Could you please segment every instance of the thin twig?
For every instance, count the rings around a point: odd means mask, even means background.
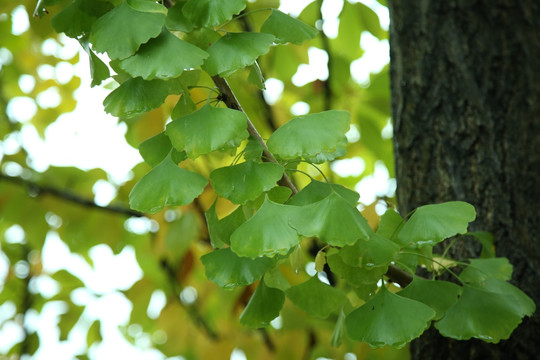
[[[221,92],[224,102],[229,108],[245,112],[233,92],[226,80],[216,75],[212,77],[215,84]],[[256,138],[263,148],[263,156],[267,158],[271,162],[278,163],[273,154],[268,151],[268,148],[265,142],[249,118],[247,120],[247,129],[249,134],[255,138]],[[294,196],[298,191],[288,176],[285,173],[280,181],[280,185],[290,188]]]
[[[18,177],[9,176],[4,174],[0,174],[0,181],[4,180],[20,186],[27,187],[29,192],[32,196],[36,196],[48,194],[80,205],[101,210],[134,217],[140,217],[145,216],[145,214],[128,208],[124,206],[116,205],[110,205],[104,206],[96,204],[93,200],[84,197],[69,191],[45,185],[41,185],[31,181]]]

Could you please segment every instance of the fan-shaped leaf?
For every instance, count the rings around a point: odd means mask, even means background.
[[[120,67],[134,77],[139,76],[147,80],[156,78],[165,79],[177,77],[181,75],[183,71],[200,66],[208,55],[206,52],[191,44],[178,38],[165,29],[159,36],[142,45],[134,55],[121,61]],[[170,59],[174,56],[174,60]]]
[[[291,120],[287,123],[276,130],[270,137],[267,143],[270,152],[284,159],[295,159],[299,157],[310,158],[315,157],[321,153],[330,153],[334,152],[348,130],[350,122],[350,113],[343,111],[332,110],[303,116]]]
[[[90,69],[92,78],[91,87],[98,85],[100,85],[102,81],[110,77],[110,72],[108,66],[100,59],[93,52],[90,48],[88,43],[88,39],[89,38],[85,37],[78,40],[81,46],[89,56]]]
[[[304,283],[291,287],[285,291],[287,297],[298,307],[310,315],[319,318],[326,318],[333,312],[341,308],[341,307],[346,300],[346,296],[341,290],[325,284],[320,281],[316,275]]]
[[[436,311],[436,316],[434,320],[442,319],[447,309],[458,301],[458,298],[461,293],[461,288],[456,284],[445,281],[436,281],[423,279],[415,276],[410,284],[404,289],[397,293],[398,295],[415,300],[419,301],[429,306]]]
[[[229,215],[219,220],[215,210],[216,204],[215,202],[205,213],[211,244],[215,248],[221,248],[230,243],[230,238],[233,232],[242,224],[246,221],[246,219],[242,207],[239,207]]]
[[[157,80],[146,81],[139,77],[129,79],[122,84],[105,98],[103,102],[106,112],[118,117],[132,117],[154,109],[162,105],[169,93],[169,85],[163,80]]]
[[[503,281],[510,280],[512,274],[513,268],[512,264],[510,264],[507,258],[502,257],[500,258],[474,259],[470,259],[470,265],[464,269],[460,275],[460,279],[465,282],[481,284],[483,282],[487,279],[492,277]]]
[[[376,348],[388,345],[399,348],[405,346],[408,342],[422,334],[429,326],[430,322],[435,316],[435,311],[428,306],[420,302],[402,297],[392,293],[383,286],[375,296],[362,306],[349,314],[345,320],[347,332],[352,339],[365,342],[372,347]]]
[[[155,213],[161,210],[165,206],[178,206],[191,203],[193,199],[200,195],[207,184],[207,180],[203,176],[178,167],[168,155],[160,164],[156,166],[138,182],[133,188],[129,196],[129,203],[131,208],[143,212]]]
[[[290,250],[300,242],[300,238],[294,229],[289,226],[289,214],[293,211],[291,206],[283,205],[275,203],[266,198],[263,204],[257,212],[234,232],[231,237],[231,249],[240,256],[255,258],[262,256],[272,257],[279,254],[286,255]]]
[[[276,288],[268,287],[265,283],[265,281],[260,281],[258,286],[240,317],[240,322],[243,324],[253,328],[257,328],[266,327],[273,319],[277,317],[284,303],[285,297],[284,292]]]
[[[90,31],[94,22],[101,16],[107,12],[112,7],[110,3],[106,2],[90,0],[75,0],[71,5],[65,8],[51,19],[51,23],[57,33],[63,33],[72,38],[77,38],[82,35],[88,34]]]
[[[428,245],[434,245],[445,239],[455,235],[465,233],[467,230],[468,223],[474,220],[476,216],[475,207],[465,202],[456,201],[422,206],[416,209],[411,217],[399,232],[398,237],[398,241],[402,244],[408,244],[412,242],[419,246]]]
[[[225,21],[231,19],[233,15],[237,14],[246,7],[246,0],[189,0],[184,6],[182,11],[187,18],[200,27],[213,27],[221,24]]]
[[[299,210],[291,214],[290,223],[299,233],[307,237],[316,236],[330,245],[337,246],[351,245],[359,239],[368,239],[373,232],[365,220],[356,207],[351,206],[348,202],[335,192],[332,192],[329,196],[315,203],[303,206]]]
[[[332,272],[344,279],[350,284],[354,286],[361,287],[367,285],[376,284],[387,271],[389,266],[375,267],[367,269],[349,265],[343,261],[342,256],[334,250],[327,253],[327,262]]]
[[[238,70],[254,63],[258,57],[268,52],[273,42],[274,37],[270,34],[242,32],[244,33],[229,33],[223,36],[206,50],[210,56],[203,65],[203,69],[212,76],[217,75],[225,77]]]
[[[397,236],[397,231],[399,227],[403,222],[403,218],[396,211],[392,209],[388,209],[381,217],[379,223],[376,233],[388,239],[392,239]]]
[[[361,265],[368,269],[372,267],[387,266],[396,256],[400,248],[397,244],[377,234],[372,233],[368,241],[364,238],[362,238],[357,241],[353,245],[344,247],[341,252],[343,260],[348,264],[353,266],[357,266]]]
[[[260,31],[264,33],[268,33],[275,36],[275,43],[284,44],[289,42],[300,45],[305,41],[313,38],[317,35],[318,31],[314,28],[297,19],[285,14],[279,10],[273,9],[271,14],[262,26]]]
[[[260,163],[252,161],[247,161],[237,165],[220,168],[211,172],[210,179],[212,186],[218,195],[224,197],[237,204],[245,204],[247,201],[256,199],[261,194],[265,191],[267,191],[276,186],[276,182],[283,176],[284,168],[278,164],[270,163]]]
[[[175,31],[190,32],[195,26],[183,13],[182,9],[186,2],[176,2],[176,4],[169,8],[165,24],[168,30]]]
[[[139,145],[139,151],[141,155],[145,162],[152,166],[154,166],[158,164],[171,152],[172,146],[169,139],[164,132],[162,132],[146,140]]]
[[[260,279],[266,271],[272,267],[274,263],[271,259],[264,257],[253,259],[244,257],[240,257],[231,251],[230,248],[221,249],[215,250],[201,257],[201,261],[205,267],[206,276],[212,281],[222,287],[231,288],[248,285]]]
[[[111,59],[122,59],[130,56],[135,53],[141,44],[145,43],[150,39],[159,35],[165,22],[166,8],[156,3],[152,7],[157,11],[139,11],[135,9],[126,2],[123,2],[112,10],[102,16],[94,23],[90,37],[90,41],[94,46],[94,50],[101,53],[106,52]],[[156,10],[163,9],[165,12]],[[152,2],[144,1],[147,4]]]
[[[289,200],[287,204],[301,206],[311,204],[319,201],[329,196],[332,192],[332,190],[336,192],[352,206],[356,206],[358,202],[359,196],[357,192],[340,185],[322,182],[313,179],[311,182]]]
[[[460,340],[467,340],[471,338],[478,338],[487,342],[491,342],[496,343],[503,339],[508,339],[513,330],[519,325],[523,316],[527,315],[531,315],[534,308],[529,307],[523,308],[516,302],[516,298],[510,294],[495,292],[482,289],[467,285],[465,285],[460,299],[451,307],[447,311],[444,317],[439,321],[435,323],[435,326],[443,336],[449,337]]]
[[[212,151],[236,147],[240,144],[242,140],[248,138],[247,125],[247,118],[245,114],[239,111],[225,108],[217,108],[207,104],[195,112],[175,120],[168,124],[166,129],[166,133],[169,137],[173,146],[179,151],[185,150],[187,154],[190,158],[194,158]]]

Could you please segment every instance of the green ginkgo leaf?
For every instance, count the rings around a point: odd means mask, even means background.
[[[422,206],[416,209],[411,217],[403,226],[399,232],[397,240],[403,245],[413,243],[419,246],[429,245],[432,246],[448,238],[457,234],[462,234],[467,232],[468,223],[474,220],[477,215],[473,206],[465,202],[456,201],[436,204]]]
[[[350,120],[350,113],[343,111],[331,110],[319,113],[307,115],[292,119],[287,123],[276,130],[270,137],[267,143],[269,151],[283,159],[289,160],[299,158],[297,157],[310,158],[315,157],[319,154],[324,153],[331,153],[336,151],[338,145],[343,138],[345,133],[349,130]]]
[[[247,220],[244,213],[242,207],[239,207],[226,217],[219,220],[215,209],[216,203],[215,201],[212,206],[205,212],[205,216],[211,243],[214,248],[222,248],[230,244],[230,237],[235,230]]]
[[[153,214],[159,211],[165,206],[179,206],[191,203],[194,199],[201,194],[207,184],[207,180],[202,176],[179,167],[172,161],[171,156],[167,156],[161,163],[156,166],[148,173],[136,183],[129,195],[129,204],[132,209]]]
[[[336,192],[352,206],[357,206],[360,195],[357,192],[349,189],[341,185],[317,181],[318,180],[312,180],[311,182],[289,200],[287,204],[301,206],[311,204],[322,200],[330,195],[334,191]]]
[[[415,300],[419,301],[429,306],[436,311],[436,316],[434,320],[442,319],[447,309],[456,303],[461,293],[461,287],[455,284],[447,281],[440,281],[428,280],[415,276],[414,276],[413,281],[404,289],[397,293],[398,295]]]
[[[392,239],[397,236],[399,227],[403,224],[403,218],[393,209],[388,209],[381,217],[379,223],[376,233],[388,239]]]
[[[396,256],[400,248],[397,244],[377,234],[372,233],[369,240],[362,238],[357,241],[353,245],[344,247],[341,252],[344,261],[348,264],[354,266],[358,266],[360,265],[368,269],[372,267],[387,266]]]
[[[195,26],[183,13],[182,9],[185,4],[185,2],[178,1],[178,2],[168,9],[168,11],[166,20],[165,25],[168,30],[175,31],[190,32]]]
[[[169,84],[165,81],[156,79],[148,81],[138,77],[129,79],[123,83],[106,97],[103,102],[106,112],[114,116],[121,117],[132,117],[154,109],[162,105],[169,93]]]
[[[505,281],[511,279],[513,268],[507,258],[500,257],[498,258],[476,259],[470,259],[470,265],[465,268],[461,273],[459,277],[463,282],[480,284],[489,278],[494,278]]]
[[[166,133],[169,137],[174,148],[180,151],[185,150],[189,158],[195,158],[199,156],[213,151],[237,147],[241,142],[249,136],[247,129],[247,118],[245,113],[236,110],[225,108],[217,108],[207,104],[195,112],[182,117],[173,121],[167,125]]]
[[[165,20],[166,8],[162,5],[155,3],[144,1],[149,4],[154,11],[140,11],[124,2],[102,16],[93,24],[90,39],[95,51],[102,53],[107,52],[110,59],[121,59],[129,57],[135,53],[141,44],[145,43],[150,39],[156,37],[161,33]]]
[[[89,61],[92,80],[91,87],[102,84],[101,82],[110,77],[110,72],[108,66],[98,57],[94,53],[91,49],[90,49],[87,36],[79,39],[79,42],[81,46],[89,56]]]
[[[244,67],[254,64],[258,57],[268,52],[273,42],[274,38],[271,34],[243,32],[241,33],[228,33],[215,42],[206,50],[210,55],[203,65],[203,69],[211,76],[217,75],[225,77]]]
[[[253,328],[260,328],[268,326],[270,322],[278,316],[280,311],[283,306],[285,298],[284,292],[276,288],[268,287],[264,281],[260,281],[258,286],[240,317],[240,323]]]
[[[460,298],[456,303],[447,310],[445,315],[442,319],[435,323],[435,326],[443,336],[461,340],[467,340],[471,338],[477,338],[487,342],[496,343],[504,339],[508,339],[513,330],[521,323],[523,316],[530,316],[534,310],[532,306],[524,307],[516,301],[516,297],[512,294],[490,291],[467,285],[465,285]]]
[[[223,22],[231,19],[233,15],[240,13],[240,11],[244,9],[246,5],[246,0],[190,0],[182,7],[183,14],[193,23],[200,27],[213,27],[222,24]]]
[[[134,55],[121,61],[120,67],[134,77],[139,76],[146,80],[150,80],[155,78],[164,79],[172,78],[180,76],[184,70],[195,68],[201,65],[208,54],[194,45],[180,39],[166,30],[164,30],[159,36],[142,45]],[[174,60],[170,59],[174,56]]]
[[[244,257],[240,257],[231,251],[229,248],[215,250],[201,257],[201,261],[205,267],[205,271],[207,278],[222,287],[230,289],[236,287],[249,285],[260,279],[266,271],[272,267],[274,263],[270,258],[264,257],[253,259]]]
[[[388,266],[375,267],[367,269],[349,265],[343,261],[341,254],[336,252],[337,251],[333,249],[327,253],[327,262],[332,272],[339,276],[353,286],[360,287],[376,284],[387,271],[388,270]]]
[[[345,320],[346,327],[348,335],[354,340],[365,342],[373,348],[377,348],[387,345],[398,348],[402,347],[415,338],[419,337],[429,326],[431,321],[435,316],[435,311],[428,306],[420,302],[403,297],[392,293],[383,286],[375,296],[359,308],[350,313]]]
[[[269,33],[275,36],[275,42],[280,44],[291,43],[299,45],[305,41],[313,38],[317,35],[318,31],[314,28],[301,21],[283,13],[279,10],[273,9],[271,14],[262,26],[260,31],[264,33]]]
[[[162,162],[163,159],[171,152],[172,146],[169,139],[164,132],[162,132],[146,140],[139,145],[139,152],[146,163],[152,166],[154,166]]]
[[[323,283],[319,280],[317,276],[314,276],[304,283],[291,287],[285,291],[286,296],[292,301],[294,305],[301,309],[311,316],[325,319],[332,313],[341,308],[346,299],[346,295],[341,290]]]
[[[293,211],[293,207],[275,203],[266,198],[263,204],[255,214],[235,231],[231,237],[231,249],[240,256],[255,258],[262,256],[273,257],[277,255],[286,255],[294,247],[299,244],[300,238],[295,230],[289,226],[289,214]]]
[[[51,19],[51,23],[57,33],[61,33],[64,32],[68,37],[77,38],[82,35],[90,33],[93,24],[97,19],[110,10],[112,6],[109,2],[89,0],[75,0],[71,5],[65,8]]]
[[[369,239],[373,232],[365,219],[360,213],[356,207],[352,206],[343,198],[334,191],[329,196],[315,203],[303,206],[299,210],[292,213],[290,219],[290,225],[304,236],[309,237],[315,236],[327,243],[334,246],[340,246],[351,245],[359,239]]]
[[[508,282],[495,278],[487,278],[480,284],[476,284],[473,286],[479,287],[488,291],[500,294],[508,295],[513,297],[512,305],[514,306],[516,312],[524,316],[531,316],[535,312],[536,306],[533,300],[526,294],[521,290],[515,286]]]
[[[212,186],[218,195],[228,199],[232,202],[238,204],[244,204],[251,200],[255,199],[264,192],[276,186],[276,182],[280,180],[283,175],[284,169],[281,165],[270,163],[260,163],[253,161],[246,161],[246,162],[232,166],[223,167],[215,170],[210,173],[210,179]]]

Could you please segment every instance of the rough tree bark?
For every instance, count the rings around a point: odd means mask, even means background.
[[[473,230],[485,230],[494,233],[497,255],[508,257],[514,266],[513,282],[540,304],[540,19],[540,2],[536,0],[429,0],[411,1],[389,0],[390,16],[391,79],[398,204],[402,215],[423,204],[453,200],[463,200],[471,203],[477,208],[477,220],[472,225]],[[509,339],[495,345],[477,341],[454,341],[441,337],[433,328],[411,345],[412,359],[534,359],[540,352],[540,318],[538,310],[533,317],[525,320]],[[468,257],[479,251],[472,241],[462,241],[453,250],[453,256]]]

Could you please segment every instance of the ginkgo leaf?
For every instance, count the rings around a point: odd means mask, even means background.
[[[191,203],[195,198],[201,194],[207,184],[207,179],[200,175],[178,167],[168,155],[161,163],[156,166],[148,173],[136,183],[129,195],[129,204],[132,209],[144,212],[155,213],[159,211],[165,206],[179,206]]]
[[[356,207],[352,206],[336,192],[332,192],[329,196],[315,203],[303,206],[299,210],[292,213],[290,219],[290,225],[304,236],[308,237],[317,236],[323,241],[334,246],[342,246],[354,244],[358,239],[369,239],[373,232],[365,219],[360,213]]]
[[[266,272],[263,279],[265,283],[268,287],[279,289],[285,292],[291,286],[280,270],[279,266],[275,266]]]
[[[195,26],[183,13],[182,9],[186,2],[178,2],[168,9],[167,17],[166,20],[165,25],[168,30],[175,31],[190,32]]]
[[[299,45],[305,41],[313,38],[317,35],[318,31],[314,28],[297,19],[285,14],[279,10],[273,9],[271,14],[262,26],[260,31],[264,33],[269,33],[275,36],[275,43],[284,44],[290,42]]]
[[[275,203],[266,198],[263,204],[255,214],[235,231],[231,237],[231,249],[240,256],[255,258],[262,256],[274,257],[279,254],[285,255],[294,247],[299,244],[300,238],[295,230],[289,226],[289,215],[292,211],[292,207]]]
[[[351,285],[359,287],[366,285],[376,284],[387,271],[389,266],[374,267],[369,269],[349,265],[343,261],[342,256],[334,250],[327,253],[327,262],[332,272],[345,280]]]
[[[414,243],[419,246],[429,245],[432,246],[448,238],[457,234],[462,234],[467,232],[468,223],[474,220],[477,215],[473,206],[465,202],[456,201],[436,204],[422,206],[416,209],[411,217],[403,226],[399,232],[398,237],[399,244],[405,244]]]
[[[266,90],[265,83],[265,79],[257,62],[256,60],[252,66],[251,64],[251,69],[249,74],[248,77],[248,82],[254,85],[260,90]]]
[[[94,22],[113,7],[109,2],[89,0],[75,0],[71,5],[65,8],[51,19],[51,23],[57,33],[61,33],[64,32],[68,37],[77,38],[82,35],[89,33]]]
[[[354,340],[365,342],[373,348],[377,348],[387,345],[398,348],[402,347],[415,338],[419,337],[429,326],[431,321],[435,316],[435,311],[428,306],[420,302],[403,297],[392,293],[383,286],[375,296],[363,305],[349,314],[345,320],[346,327],[348,335]]]
[[[91,87],[98,85],[100,85],[102,81],[110,77],[110,72],[108,66],[98,57],[92,51],[89,46],[87,37],[79,39],[81,46],[89,56],[89,60],[91,76],[92,78]]]
[[[254,64],[258,57],[268,52],[273,42],[274,37],[271,34],[243,32],[241,33],[228,33],[215,42],[206,50],[210,55],[203,65],[203,69],[211,76],[217,75],[225,77],[242,68]]]
[[[442,319],[435,323],[435,326],[443,336],[449,337],[460,340],[467,340],[471,338],[477,338],[487,342],[497,343],[501,340],[508,339],[513,330],[521,323],[523,316],[530,316],[534,310],[534,306],[522,307],[511,294],[490,291],[467,285],[464,285],[460,299],[446,311],[446,315]]]
[[[189,158],[194,158],[212,151],[237,147],[241,142],[249,136],[247,129],[247,118],[245,113],[236,110],[225,108],[217,108],[207,104],[195,112],[182,117],[173,121],[167,125],[166,132],[170,139],[173,146],[179,151],[185,150]]]
[[[92,31],[90,37],[91,42],[95,51],[102,53],[107,52],[110,59],[121,59],[126,58],[135,53],[141,44],[145,43],[150,39],[156,37],[161,33],[165,20],[166,8],[162,5],[155,3],[151,6],[156,11],[139,11],[135,9],[126,2],[122,3],[96,20],[92,27]],[[144,1],[147,4],[152,2]]]
[[[340,308],[346,300],[346,295],[341,290],[323,283],[319,280],[317,276],[314,276],[304,283],[291,287],[285,291],[286,296],[299,308],[312,316],[325,319],[332,313]]]
[[[253,328],[260,328],[268,326],[269,323],[278,316],[280,311],[283,306],[285,298],[284,292],[276,288],[268,287],[264,281],[260,281],[258,286],[240,317],[240,323]]]
[[[320,152],[313,156],[306,155],[304,158],[308,161],[315,164],[319,164],[336,159],[345,155],[346,153],[346,147],[348,143],[346,136],[343,136],[337,144],[335,149],[330,152]]]
[[[246,161],[246,162],[232,166],[223,167],[215,170],[210,173],[210,179],[212,186],[218,195],[228,199],[232,202],[238,204],[245,204],[247,201],[256,199],[261,194],[276,186],[276,182],[283,176],[284,168],[280,165],[272,163],[260,163],[253,161]]]
[[[183,14],[192,22],[200,27],[213,27],[222,24],[223,22],[231,19],[233,15],[240,13],[240,11],[244,9],[246,5],[246,0],[190,0],[182,7]]]
[[[132,117],[154,109],[162,105],[169,93],[169,84],[165,81],[156,79],[148,81],[138,77],[129,79],[123,83],[106,97],[103,102],[106,112],[118,117]]]
[[[233,232],[242,224],[246,221],[246,219],[242,207],[239,207],[226,217],[219,220],[215,209],[216,203],[215,201],[210,208],[205,213],[206,220],[211,243],[214,248],[222,248],[226,245],[230,244],[230,238]]]
[[[319,113],[311,114],[292,119],[287,123],[276,130],[270,137],[267,143],[270,152],[286,160],[295,159],[299,157],[309,158],[314,157],[321,153],[330,153],[334,152],[348,130],[350,123],[350,113],[343,111],[332,110]]]
[[[134,55],[121,61],[120,67],[134,77],[139,76],[146,80],[150,80],[155,78],[164,79],[172,78],[180,76],[184,70],[195,68],[203,64],[204,59],[208,57],[208,54],[194,45],[180,39],[166,30],[164,30],[159,36],[142,45]],[[175,60],[170,60],[172,56]]]
[[[379,223],[376,233],[388,239],[392,239],[397,235],[399,227],[403,222],[403,218],[393,209],[388,209],[381,217]]]
[[[330,195],[334,191],[336,192],[352,206],[357,206],[360,195],[357,192],[349,189],[341,185],[317,181],[318,180],[312,180],[311,182],[289,200],[287,204],[301,206],[311,204],[322,200]]]
[[[270,258],[264,257],[253,259],[244,257],[240,257],[231,251],[229,248],[215,250],[201,257],[201,260],[205,268],[206,277],[221,287],[227,288],[231,288],[248,285],[260,279],[266,271],[272,267],[274,263]]]
[[[521,314],[523,316],[531,316],[535,312],[536,306],[533,300],[526,294],[521,290],[515,286],[508,282],[495,278],[487,278],[480,284],[475,284],[474,286],[484,289],[488,291],[500,294],[504,294],[513,297],[512,305],[513,305],[517,313]]]
[[[513,272],[513,267],[510,263],[507,258],[501,257],[503,258],[474,259],[470,259],[470,265],[463,270],[459,276],[462,281],[469,283],[481,283],[490,278],[494,278],[505,281],[506,280],[510,280]]]
[[[346,246],[343,248],[342,255],[344,261],[348,264],[354,266],[361,266],[368,268],[388,265],[395,257],[400,249],[400,247],[395,243],[377,234],[372,233],[369,240],[364,239],[360,239],[350,246]]]
[[[442,319],[447,309],[457,302],[461,292],[461,287],[453,283],[446,281],[427,280],[416,276],[414,276],[413,281],[404,289],[397,293],[398,295],[415,300],[419,301],[429,306],[436,311],[436,316],[434,320]]]
[[[159,164],[170,152],[172,148],[169,138],[166,136],[164,132],[162,132],[146,140],[139,145],[139,152],[146,163],[152,166]]]

